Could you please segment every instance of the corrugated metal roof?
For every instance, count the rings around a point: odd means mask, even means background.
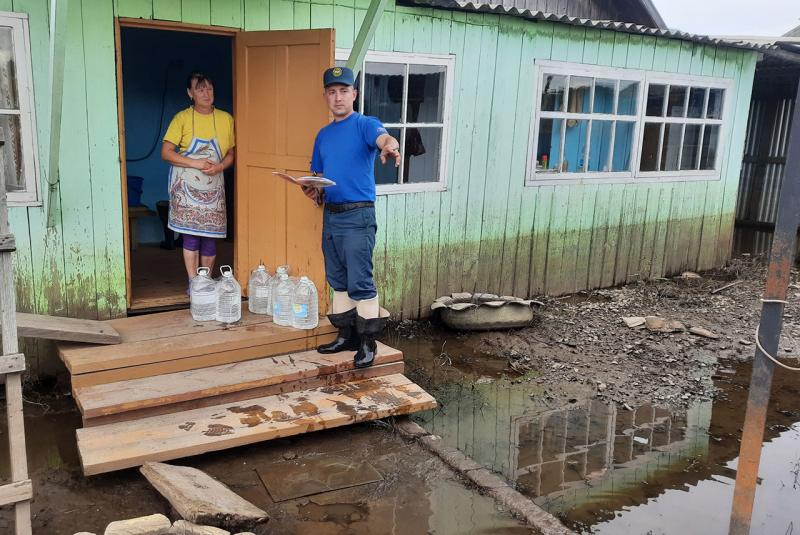
[[[655,36],[683,40],[705,44],[764,51],[778,49],[776,42],[752,41],[731,39],[688,33],[683,31],[649,27],[637,24],[603,20],[594,20],[525,9],[520,9],[510,4],[511,0],[506,0],[508,4],[496,4],[455,0],[401,0],[406,4],[439,8],[499,14],[520,17],[532,20],[555,22],[565,24],[590,28],[603,29],[635,34]]]

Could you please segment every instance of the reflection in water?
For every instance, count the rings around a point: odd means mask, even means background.
[[[523,386],[502,379],[488,384],[463,384],[441,383],[432,389],[441,407],[415,417],[431,432],[441,435],[448,445],[458,447],[478,462],[502,474],[539,505],[559,517],[573,529],[593,533],[714,534],[727,532],[740,436],[750,372],[749,365],[737,365],[733,375],[721,375],[714,380],[722,395],[714,402],[701,402],[678,414],[648,404],[629,410],[595,401],[578,401],[558,410],[547,409],[529,383]],[[789,378],[776,377],[771,403],[753,523],[753,533],[786,533],[793,521],[800,528],[796,505],[800,499],[800,417],[797,407],[798,384]]]

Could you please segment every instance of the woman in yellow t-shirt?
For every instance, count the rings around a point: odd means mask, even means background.
[[[171,165],[169,173],[169,228],[183,235],[183,256],[189,281],[197,274],[198,267],[203,266],[213,270],[216,253],[216,239],[226,237],[226,209],[223,171],[234,163],[234,118],[228,113],[214,108],[214,91],[212,79],[200,72],[192,72],[187,79],[187,93],[191,102],[190,107],[177,113],[171,122],[165,134],[161,153],[162,159]]]

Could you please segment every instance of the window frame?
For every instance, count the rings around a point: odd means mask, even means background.
[[[528,156],[525,180],[525,186],[534,186],[583,183],[582,184],[648,183],[684,181],[712,181],[721,179],[724,155],[727,149],[727,132],[731,121],[733,80],[727,78],[671,73],[547,60],[534,60],[533,114],[529,131]],[[539,124],[541,119],[566,117],[579,120],[584,119],[624,121],[629,120],[634,122],[633,140],[629,171],[620,172],[536,173]],[[714,170],[639,171],[645,126],[646,122],[689,124],[720,124],[720,133]],[[636,113],[632,115],[557,112],[541,111],[541,100],[545,74],[637,81],[639,85]],[[649,117],[645,115],[647,96],[651,84],[690,86],[724,90],[721,119],[693,119],[685,117]],[[684,128],[681,137],[681,152],[683,139]],[[586,151],[590,149],[588,141]],[[565,102],[568,96],[565,91]]]
[[[27,14],[11,12],[0,12],[0,26],[12,28],[14,43],[13,51],[17,78],[17,89],[19,104],[19,110],[2,110],[3,115],[19,115],[25,183],[25,190],[17,192],[7,192],[7,206],[37,206],[41,205],[37,135],[34,102],[34,90],[32,82],[32,65],[30,45],[29,19]]]
[[[399,52],[378,51],[368,50],[363,63],[369,62],[445,66],[445,82],[442,121],[441,125],[437,123],[384,123],[385,128],[430,127],[442,128],[442,132],[439,168],[439,180],[435,182],[425,182],[393,184],[376,184],[376,195],[385,195],[434,191],[446,191],[448,183],[448,171],[450,136],[455,68],[455,56],[450,54],[438,54]],[[335,55],[335,61],[345,61],[349,58],[350,50],[336,48]],[[363,103],[364,91],[358,91],[359,110],[364,111]],[[360,75],[363,81],[364,64],[361,65]],[[405,114],[407,103],[404,99],[402,106]],[[402,138],[399,143],[404,147]],[[404,83],[408,84],[407,76]]]

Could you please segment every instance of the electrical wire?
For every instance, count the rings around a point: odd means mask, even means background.
[[[762,353],[766,357],[779,366],[790,371],[795,371],[800,372],[800,368],[796,367],[792,367],[785,364],[781,362],[775,357],[765,350],[760,341],[759,326],[757,326],[755,336],[755,342],[758,348]],[[774,299],[762,299],[760,300],[764,303],[777,303],[788,304],[788,301],[784,300]]]
[[[137,158],[126,158],[126,162],[138,162],[146,160],[151,157],[159,144],[161,131],[163,126],[166,98],[168,88],[169,74],[172,69],[178,62],[172,61],[166,67],[164,78],[164,84],[162,94],[158,128],[157,129],[150,148],[145,156]]]

